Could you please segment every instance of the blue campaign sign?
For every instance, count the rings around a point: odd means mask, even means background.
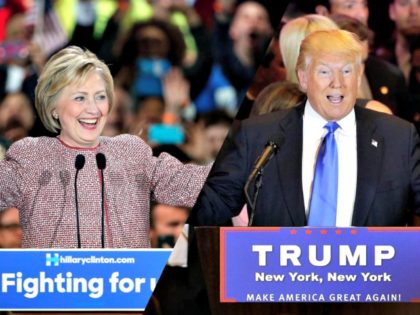
[[[99,250],[25,249],[27,250],[0,250],[0,310],[122,310],[144,310],[166,263],[172,250],[171,249]]]
[[[220,302],[377,302],[420,302],[420,228],[270,228],[220,228]]]

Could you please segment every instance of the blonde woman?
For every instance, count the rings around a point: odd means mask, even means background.
[[[26,138],[13,144],[7,152],[5,160],[0,162],[0,211],[10,207],[18,207],[23,231],[22,247],[40,247],[83,248],[116,247],[131,248],[149,247],[149,216],[151,199],[168,205],[192,207],[207,175],[209,168],[183,164],[166,153],[154,158],[151,148],[138,137],[129,135],[113,137],[100,137],[114,100],[114,89],[113,80],[108,67],[91,52],[72,46],[57,52],[46,64],[40,76],[35,92],[35,105],[40,118],[47,129],[57,133],[57,137]]]

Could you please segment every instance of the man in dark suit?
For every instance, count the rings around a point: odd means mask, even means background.
[[[342,30],[314,32],[303,41],[297,66],[299,81],[309,99],[295,108],[249,119],[237,124],[233,129],[219,155],[189,219],[191,225],[222,225],[238,213],[246,202],[243,188],[255,162],[269,141],[275,139],[279,144],[278,152],[264,168],[262,186],[259,191],[253,224],[259,226],[303,226],[308,224],[317,157],[319,149],[326,134],[324,127],[328,122],[337,122],[338,128],[334,133],[338,155],[338,173],[335,226],[403,226],[410,223],[413,213],[420,213],[420,151],[418,135],[413,125],[396,117],[355,107],[357,88],[361,81],[363,69],[361,43],[353,34]]]
[[[414,126],[399,118],[355,106],[357,89],[363,71],[361,43],[350,33],[342,30],[314,32],[303,41],[297,67],[300,84],[307,94],[308,100],[297,107],[248,119],[241,122],[237,121],[217,158],[199,198],[189,217],[190,225],[224,225],[233,216],[239,213],[246,201],[243,188],[255,162],[270,140],[278,142],[279,147],[277,152],[264,168],[262,185],[257,200],[253,225],[260,226],[306,226],[311,216],[312,183],[315,176],[315,166],[320,145],[325,137],[324,124],[335,121],[340,127],[334,131],[338,154],[338,170],[336,226],[403,226],[409,223],[411,214],[420,210],[420,150],[418,136]],[[207,293],[201,276],[205,274],[210,288],[217,277],[206,269],[206,260],[199,260],[196,236],[190,228],[188,268],[182,276],[189,292],[177,302],[177,306],[197,305],[201,308],[191,313],[210,314],[207,300],[210,295],[214,314],[224,314],[211,290]],[[268,313],[255,306],[259,313],[330,314],[341,313],[334,306],[299,303],[301,305],[284,304]],[[231,312],[252,314],[252,304],[232,303]],[[171,279],[163,275],[156,291],[160,291]],[[204,247],[203,251],[217,255],[217,251]]]

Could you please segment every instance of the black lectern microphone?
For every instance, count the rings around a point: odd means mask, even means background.
[[[101,173],[101,244],[102,248],[105,248],[105,197],[104,192],[105,194],[104,179],[104,174],[103,172],[106,167],[106,158],[104,154],[102,153],[98,153],[97,152],[96,157],[97,166]]]
[[[77,248],[81,248],[81,244],[80,225],[80,220],[78,202],[78,201],[77,178],[80,170],[84,167],[85,163],[85,156],[81,154],[76,155],[75,164],[76,172],[74,182],[75,196],[76,214],[77,244]]]
[[[36,203],[39,196],[40,190],[44,187],[45,187],[49,184],[51,180],[53,175],[51,171],[48,170],[44,170],[41,174],[38,181],[38,185],[35,196],[33,200],[31,208],[29,210],[28,215],[29,219],[32,219],[33,214],[35,206]]]
[[[262,179],[262,173],[263,169],[270,159],[275,155],[279,148],[283,144],[284,140],[283,135],[277,135],[267,142],[266,146],[262,153],[257,159],[254,165],[254,167],[248,178],[244,187],[244,191],[247,201],[251,208],[250,211],[250,215],[249,219],[248,226],[252,226],[255,210],[256,203]],[[255,188],[254,197],[251,201],[248,190],[250,183],[254,181],[255,179]]]
[[[71,177],[70,171],[66,170],[60,170],[59,172],[59,176],[60,182],[63,187],[64,192],[63,195],[63,201],[61,205],[61,208],[58,220],[54,230],[53,235],[51,239],[49,244],[49,248],[52,248],[56,239],[59,228],[61,225],[63,217],[64,211],[65,205],[66,207],[67,198],[67,194],[68,188],[66,188],[70,185]]]

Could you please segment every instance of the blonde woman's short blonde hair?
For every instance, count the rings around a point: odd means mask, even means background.
[[[273,112],[278,110],[290,108],[295,106],[299,103],[305,99],[305,95],[300,89],[299,85],[286,80],[282,81],[277,81],[270,84],[265,87],[258,95],[254,102],[253,106],[251,110],[251,116],[260,115],[267,113]]]
[[[324,16],[315,14],[310,14],[288,21],[283,27],[281,31],[279,40],[280,44],[280,48],[284,64],[287,71],[287,80],[288,80],[294,83],[298,83],[298,79],[296,73],[296,66],[301,43],[306,36],[316,31],[338,29],[340,28],[330,19]]]
[[[52,113],[57,104],[57,101],[63,89],[68,86],[74,84],[82,84],[94,70],[101,76],[105,83],[105,90],[109,103],[109,110],[111,110],[113,104],[114,88],[113,78],[107,65],[98,59],[97,56],[88,50],[84,50],[79,47],[74,46],[70,46],[61,50],[52,56],[45,65],[39,78],[35,91],[35,106],[39,116],[46,129],[57,134],[61,128],[59,121],[53,117]]]
[[[299,55],[296,66],[296,72],[300,70],[305,71],[315,55],[316,56],[320,56],[326,54],[331,54],[349,57],[353,59],[357,65],[362,66],[363,60],[363,46],[356,34],[343,30],[331,30],[327,31],[317,31],[307,36],[302,42]]]

